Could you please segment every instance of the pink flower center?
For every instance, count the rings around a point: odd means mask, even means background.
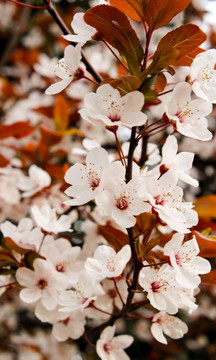
[[[65,272],[65,270],[64,265],[60,263],[61,264],[57,264],[56,266],[56,270],[59,272]]]
[[[121,120],[121,117],[117,114],[115,113],[111,115],[110,114],[109,119],[113,122],[117,122]]]
[[[48,284],[48,282],[44,279],[40,279],[37,284],[38,288],[42,290],[46,288]]]
[[[155,204],[158,205],[163,205],[161,206],[165,205],[165,200],[162,196],[158,195],[154,197],[155,200]]]
[[[105,343],[103,346],[104,351],[109,354],[112,349],[112,347],[111,343]]]
[[[94,178],[90,180],[90,185],[93,191],[94,190],[99,186],[100,182],[100,178]]]
[[[157,293],[159,293],[162,286],[159,282],[155,281],[151,283],[151,286],[152,292]]]
[[[123,210],[127,209],[128,207],[128,200],[124,197],[120,197],[122,198],[117,199],[116,204],[115,204],[118,209]]]

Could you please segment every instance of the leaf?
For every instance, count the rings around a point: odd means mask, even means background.
[[[49,174],[52,178],[59,180],[63,182],[64,180],[65,173],[69,168],[68,162],[63,165],[55,164],[51,164],[51,163],[46,165],[45,169]]]
[[[15,138],[20,139],[29,135],[34,131],[34,127],[30,124],[26,122],[19,121],[10,125],[0,125],[0,139],[8,138],[9,137],[13,137]]]
[[[166,86],[167,85],[167,81],[166,77],[163,73],[159,73],[156,80],[155,85],[155,91],[158,93],[162,92]]]
[[[99,5],[87,10],[84,16],[84,19],[86,23],[94,27],[97,31],[99,36],[110,44],[118,50],[120,54],[126,61],[132,74],[136,76],[139,72],[140,64],[142,60],[144,55],[142,46],[138,37],[136,33],[131,26],[129,21],[125,14],[116,8],[112,6],[106,5]]]
[[[163,49],[163,48],[167,46],[175,49],[179,51],[179,59],[184,56],[188,56],[188,54],[197,49],[198,46],[203,43],[206,39],[206,34],[197,26],[193,24],[185,24],[171,31],[164,36],[160,41],[158,45],[157,50],[156,52]]]
[[[195,236],[200,250],[199,256],[203,257],[212,258],[216,257],[216,236],[207,236],[197,231],[193,231],[192,234],[193,235]]]
[[[57,144],[62,138],[62,137],[59,133],[52,130],[48,129],[45,125],[41,124],[40,127],[41,136],[42,140],[48,147]]]
[[[184,56],[182,56],[173,63],[174,66],[190,66],[196,56],[200,53],[205,51],[205,50],[199,47],[198,47],[192,51],[188,54]]]
[[[69,105],[65,99],[62,95],[58,95],[54,109],[54,115],[55,129],[57,132],[64,131],[67,129],[69,121]]]
[[[5,237],[2,242],[2,246],[5,248],[6,248],[11,251],[14,251],[20,254],[24,254],[30,251],[31,250],[21,247],[9,237]]]
[[[19,267],[20,265],[16,260],[10,253],[3,251],[1,251],[0,254],[0,262],[1,266],[5,266],[10,265],[14,266]]]
[[[1,154],[0,155],[0,168],[5,167],[10,163],[10,160],[5,157]]]
[[[201,197],[194,202],[194,210],[198,212],[199,216],[209,219],[216,219],[216,195],[214,194],[209,194]]]
[[[207,274],[201,275],[201,280],[202,284],[209,285],[216,285],[216,270],[214,270],[212,271]]]
[[[103,236],[112,247],[117,251],[119,251],[124,245],[128,244],[129,240],[127,235],[120,230],[108,225],[98,225],[98,230],[99,234]]]
[[[25,263],[26,267],[28,267],[32,269],[33,269],[33,263],[36,258],[44,259],[45,261],[45,258],[36,252],[34,251],[29,251],[29,252],[25,254],[23,262]]]
[[[110,4],[115,7],[122,11],[125,14],[132,19],[136,21],[141,21],[144,15],[144,11],[146,6],[148,2],[148,0],[124,0],[118,1],[120,0],[110,0]]]
[[[144,19],[147,23],[149,26],[150,32],[159,28],[167,24],[171,21],[173,17],[182,11],[187,7],[191,0],[150,0],[145,10],[145,14]]]
[[[164,69],[171,65],[178,59],[180,52],[176,49],[172,47],[168,46],[164,46],[164,47],[157,48],[157,49],[154,55],[153,60],[149,67],[143,72],[143,76],[145,76],[149,74],[155,74],[160,72]]]
[[[141,80],[138,77],[134,76],[122,76],[121,78],[113,79],[109,78],[102,81],[101,85],[109,83],[111,86],[118,89],[124,93],[128,93],[138,89],[142,84]]]
[[[145,258],[148,253],[156,246],[159,245],[160,242],[159,239],[153,238],[152,239],[147,242],[147,243],[143,248],[138,255],[139,258]]]

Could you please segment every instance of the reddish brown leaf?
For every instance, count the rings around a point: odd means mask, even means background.
[[[6,167],[10,162],[11,161],[7,159],[7,158],[0,154],[0,168]]]
[[[31,134],[34,130],[34,127],[30,124],[26,122],[19,121],[10,125],[0,125],[0,139],[8,138],[9,137],[13,137],[19,139],[20,139]]]
[[[124,96],[125,94],[138,89],[142,84],[141,80],[138,77],[134,76],[123,76],[120,78],[115,79],[109,78],[105,79],[101,84],[105,84],[109,83],[112,87],[117,88],[122,92]]]
[[[197,26],[193,24],[186,24],[181,26],[166,34],[160,41],[157,48],[157,51],[161,50],[166,46],[173,48],[179,51],[179,58],[187,55],[193,51],[206,40],[206,34]]]
[[[166,76],[162,73],[160,73],[157,77],[155,85],[155,91],[158,93],[162,92],[166,86],[167,85],[167,81]]]
[[[152,31],[161,27],[167,24],[171,21],[173,17],[182,11],[187,7],[191,0],[150,0],[148,6],[146,7],[144,20],[148,23],[150,30],[151,31]]]
[[[7,237],[3,239],[2,246],[11,251],[14,251],[20,254],[24,254],[30,251],[31,250],[21,247],[9,237]]]
[[[213,231],[216,232],[216,222],[210,220],[203,217],[199,216],[199,220],[198,224],[193,228],[196,230],[201,231],[201,232],[207,228],[209,228]]]
[[[212,258],[216,257],[216,237],[214,236],[206,236],[201,233],[197,231],[193,231],[192,234],[193,235],[195,236],[200,249],[200,251],[199,256],[203,257]]]
[[[52,177],[55,179],[59,180],[64,181],[64,176],[66,171],[68,170],[69,166],[67,163],[62,166],[63,165],[53,164],[47,164],[45,168],[45,169],[50,175]]]
[[[201,275],[201,278],[202,284],[209,285],[216,285],[216,271],[214,270],[212,271],[211,272],[207,274]]]
[[[184,56],[178,57],[180,58],[176,60],[173,65],[176,66],[190,66],[194,58],[200,53],[205,51],[205,50],[199,47],[198,47],[192,51],[188,54]]]
[[[117,48],[120,54],[127,62],[132,74],[136,75],[139,71],[139,67],[144,55],[142,46],[138,37],[136,33],[131,26],[129,21],[126,15],[115,7],[106,5],[99,5],[87,10],[84,16],[86,23],[94,27],[98,31],[98,35],[107,42],[114,47]]]
[[[132,19],[136,21],[141,21],[144,15],[144,11],[146,6],[148,2],[148,0],[120,0],[122,1],[116,0],[110,0],[110,4],[122,11],[125,14]]]
[[[196,200],[194,204],[195,206],[194,210],[195,209],[198,212],[199,216],[209,219],[216,219],[216,195],[214,194],[207,194],[209,195],[205,195]]]
[[[67,129],[69,121],[69,109],[70,109],[69,105],[65,99],[62,95],[58,95],[54,109],[54,115],[55,127],[56,131],[60,131],[58,132],[64,131]]]
[[[40,128],[41,136],[42,140],[48,147],[57,144],[62,138],[62,136],[58,133],[49,129],[45,126],[42,124],[41,123]]]
[[[124,245],[128,244],[129,240],[127,235],[120,230],[119,230],[108,225],[102,226],[103,225],[98,225],[98,230],[99,234],[103,236],[112,247],[117,251],[119,251]]]

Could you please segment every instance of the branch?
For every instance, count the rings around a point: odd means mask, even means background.
[[[65,35],[71,34],[70,30],[69,29],[63,20],[60,15],[50,1],[49,7],[48,5],[47,10],[52,17],[63,33]],[[94,69],[88,61],[85,56],[83,52],[84,51],[81,52],[82,56],[82,60],[85,65],[87,70],[93,77],[96,81],[97,83],[101,83],[102,80],[100,76]],[[77,43],[71,42],[71,43],[74,47],[76,44]],[[45,4],[47,4],[47,0],[44,0]]]

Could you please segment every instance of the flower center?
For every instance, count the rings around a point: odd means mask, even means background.
[[[44,279],[40,279],[37,284],[38,288],[42,290],[46,288],[48,284],[48,282]]]
[[[159,282],[155,281],[151,283],[151,286],[152,292],[157,293],[159,293],[162,286]]]
[[[127,209],[128,207],[128,201],[126,197],[120,197],[120,198],[116,200],[116,204],[115,204],[118,209],[123,210]]]
[[[57,264],[56,266],[56,270],[59,272],[65,272],[65,270],[64,265],[60,263],[61,264]]]
[[[111,343],[105,343],[103,346],[104,351],[109,354],[112,349],[112,347]]]

